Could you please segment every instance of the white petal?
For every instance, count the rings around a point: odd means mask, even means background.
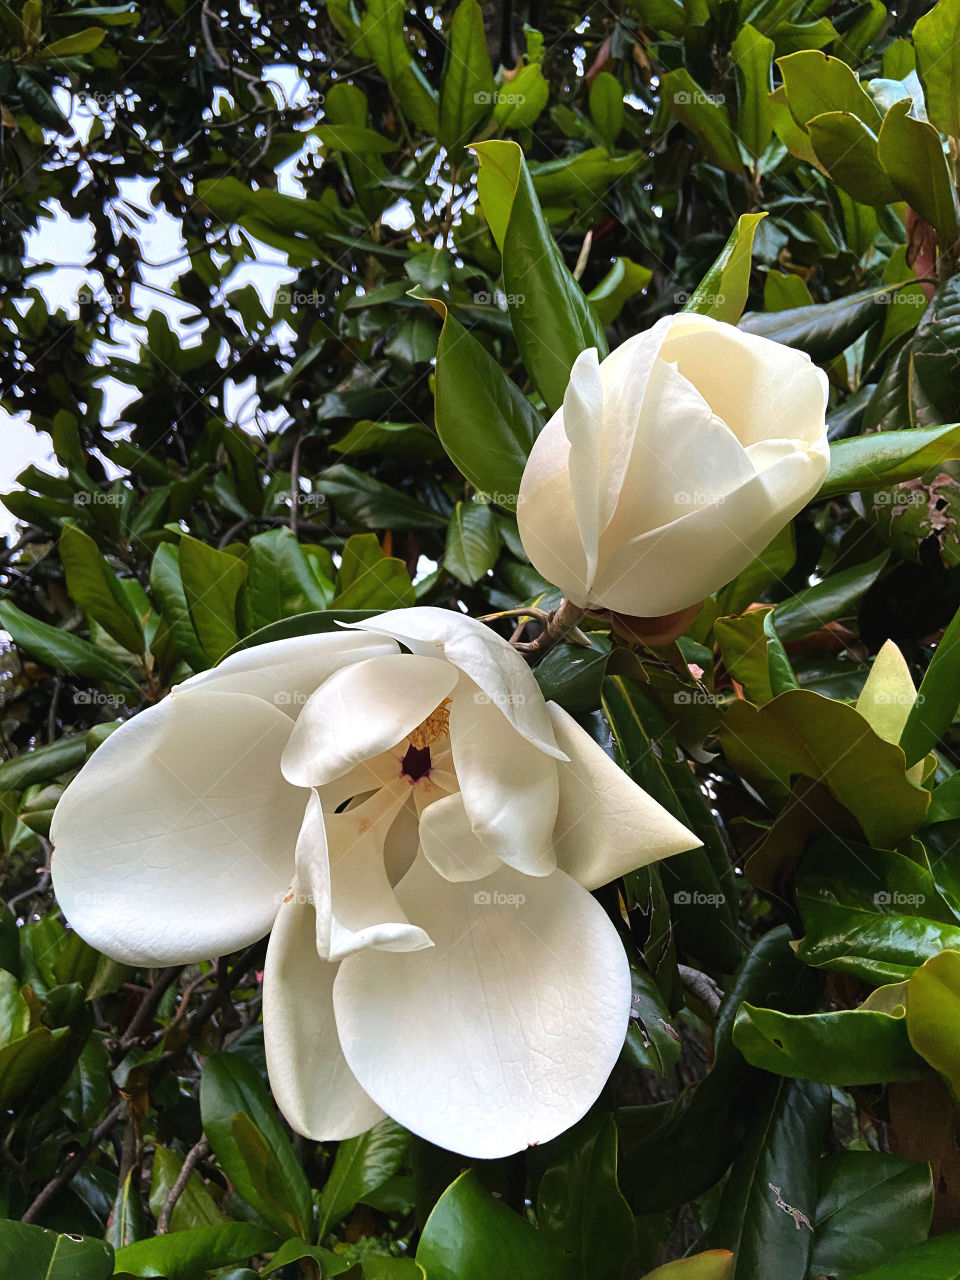
[[[557,739],[571,763],[559,765],[560,798],[554,844],[559,867],[588,889],[594,889],[634,869],[701,845],[702,841],[636,784],[561,707],[548,703]]]
[[[856,708],[878,735],[888,742],[898,744],[911,710],[916,700],[916,689],[908,666],[899,648],[892,640],[887,640],[875,658],[857,701]]]
[[[693,382],[715,412],[734,431],[745,446],[770,438],[790,438],[812,446],[824,438],[824,419],[829,387],[826,375],[803,353],[772,340],[740,331],[733,326],[707,317],[688,314],[675,317],[661,349],[661,358],[676,363],[681,373]]]
[[[255,941],[269,930],[293,870],[295,845],[306,797],[282,778],[279,761],[291,728],[289,718],[265,701],[249,695],[177,691],[124,724],[101,745],[59,800],[52,826],[54,887],[66,917],[81,936],[108,956],[129,963],[152,966],[191,962],[230,952]]]
[[[398,951],[431,946],[430,937],[420,928],[410,923],[400,906],[386,873],[384,845],[390,826],[409,796],[409,784],[401,779],[357,807],[338,814],[323,814],[317,793],[312,793],[296,849],[296,877],[298,886],[307,893],[316,911],[317,933],[314,947],[322,959],[335,960],[369,946]]]
[[[569,465],[571,490],[578,529],[586,560],[586,572],[588,588],[596,571],[600,533],[610,521],[618,496],[608,464],[608,446],[618,445],[619,441],[608,441],[604,428],[616,425],[618,420],[612,415],[605,420],[603,393],[597,349],[591,348],[580,353],[573,365],[562,405],[564,432],[570,444]],[[619,450],[613,448],[614,456],[618,456]]]
[[[642,617],[654,617],[686,608],[722,587],[761,554],[775,534],[799,512],[819,489],[828,468],[826,445],[823,449],[811,448],[789,454],[727,496],[723,501],[695,507],[688,515],[619,545],[606,544],[613,530],[607,532],[601,547],[601,566],[594,587],[594,603],[615,611]]]
[[[335,671],[348,664],[398,652],[397,647],[386,638],[367,636],[350,641],[348,633],[337,631],[328,633],[286,639],[246,649],[226,658],[215,668],[195,675],[177,687],[181,690],[244,693],[265,699],[292,717],[296,717],[311,694]]]
[[[570,602],[584,608],[589,601],[592,573],[588,582],[588,568],[575,514],[569,462],[571,449],[563,428],[562,410],[557,412],[539,434],[527,461],[520,485],[517,507],[518,530],[525,551],[537,571],[549,582],[558,587]]]
[[[457,882],[477,880],[500,868],[500,859],[483,844],[472,829],[460,794],[456,793],[437,800],[424,810],[420,823],[420,839],[425,856],[435,870],[446,879]]]
[[[457,681],[457,672],[438,657],[396,654],[345,667],[331,676],[308,700],[296,722],[283,758],[284,777],[299,786],[317,786],[339,778],[363,760],[378,755],[397,744],[426,719],[452,691]]]
[[[548,754],[562,758],[554,742],[549,717],[537,682],[523,658],[508,642],[482,623],[450,610],[433,607],[415,607],[389,612],[352,625],[356,627],[388,635],[401,642],[417,654],[442,657],[472,680],[520,733]]]
[[[552,845],[558,800],[557,760],[547,756],[519,734],[491,702],[475,698],[467,681],[465,689],[458,688],[451,706],[450,739],[462,799],[471,828],[483,845],[503,862],[532,876],[548,875],[557,865]]]
[[[406,743],[397,748],[362,761],[345,774],[317,788],[325,811],[332,814],[346,801],[376,790],[394,781],[400,776],[402,762],[406,749]]]
[[[576,1122],[596,1100],[621,1050],[630,1012],[630,977],[626,957],[614,927],[594,898],[562,872],[534,880],[504,868],[478,885],[446,882],[420,857],[396,889],[403,906],[430,931],[437,944],[432,950],[399,956],[367,951],[344,960],[333,989],[336,1019],[346,1059],[363,1087],[391,1117],[431,1142],[475,1158],[499,1158],[553,1138]]]
[[[318,957],[314,943],[315,928],[313,907],[297,901],[296,892],[281,909],[269,941],[263,981],[263,1013],[264,1041],[271,1088],[280,1110],[296,1132],[318,1141],[344,1140],[361,1134],[383,1117],[383,1113],[361,1087],[347,1065],[339,1041],[333,1009],[332,990],[338,966]]]

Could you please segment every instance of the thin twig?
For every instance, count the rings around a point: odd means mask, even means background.
[[[125,1051],[135,1043],[144,1024],[155,1012],[165,992],[181,975],[186,966],[174,966],[163,973],[162,977],[157,980],[147,994],[136,1011],[119,1043],[119,1048]]]
[[[157,1236],[168,1233],[171,1216],[178,1200],[185,1189],[196,1164],[209,1152],[210,1148],[206,1137],[202,1136],[200,1140],[192,1147],[185,1157],[180,1171],[165,1200],[157,1221]]]
[[[38,1194],[22,1216],[21,1221],[25,1223],[33,1222],[39,1214],[62,1188],[68,1184],[84,1164],[90,1154],[109,1131],[123,1116],[127,1107],[127,1102],[121,1099],[111,1110],[105,1118],[95,1129],[88,1143],[69,1158],[57,1173]]]

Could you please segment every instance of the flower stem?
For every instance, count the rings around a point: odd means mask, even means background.
[[[564,599],[556,610],[550,613],[545,620],[542,632],[531,642],[513,642],[513,647],[517,649],[526,659],[532,665],[574,632],[586,611]]]

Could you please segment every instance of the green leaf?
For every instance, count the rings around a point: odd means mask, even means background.
[[[320,1264],[323,1280],[335,1276],[352,1269],[353,1264],[330,1251],[298,1239],[288,1239],[276,1252],[261,1274],[265,1276],[272,1274],[281,1267],[297,1261],[312,1260]]]
[[[550,87],[537,61],[522,67],[513,79],[504,83],[497,91],[494,109],[494,119],[501,132],[515,129],[528,128],[538,119],[548,102]]]
[[[488,501],[475,501],[469,502],[457,502],[447,528],[446,547],[443,560],[444,568],[465,585],[472,586],[487,574],[496,564],[500,547],[500,536]]]
[[[878,136],[851,112],[831,111],[811,118],[806,125],[816,156],[835,182],[858,202],[870,205],[881,205],[896,201],[899,193],[878,158]]]
[[[342,610],[338,609],[305,614],[285,619],[262,628],[241,639],[231,652],[237,652],[283,639],[340,630],[342,625],[364,620],[374,616],[383,610],[372,609]]]
[[[766,705],[774,696],[771,680],[768,637],[765,632],[765,619],[773,611],[768,608],[749,611],[739,616],[717,618],[714,623],[714,634],[725,668],[736,682],[742,686],[744,697],[756,706]]]
[[[904,751],[908,767],[924,758],[947,732],[960,706],[960,610],[954,616],[939,642],[922,679],[916,700],[911,708],[900,739],[900,747]]]
[[[522,152],[514,142],[495,141],[475,145],[474,149],[480,158],[478,189],[481,206],[502,254],[504,287],[510,301],[511,322],[521,358],[551,413],[561,405],[573,363],[584,348],[597,347],[601,359],[607,352],[604,334],[584,294],[570,272],[542,214]]]
[[[155,551],[150,571],[150,589],[157,602],[178,654],[187,662],[194,672],[207,669],[211,664],[199,641],[191,618],[180,572],[180,547],[175,543],[161,543]]]
[[[786,641],[797,639],[831,621],[854,614],[861,598],[879,577],[889,559],[889,551],[883,551],[875,558],[828,576],[812,586],[804,589],[775,607],[773,616],[778,634]]]
[[[960,1095],[960,987],[960,951],[945,950],[925,961],[910,977],[907,989],[907,1028],[911,1043],[918,1053],[946,1078],[955,1096]]]
[[[312,131],[328,151],[342,151],[352,155],[386,154],[397,150],[397,144],[374,130],[358,124],[342,124],[338,125],[318,125]]]
[[[855,709],[803,688],[784,692],[759,710],[742,701],[729,706],[718,735],[728,761],[765,794],[782,798],[787,794],[791,779],[798,775],[824,783],[835,799],[855,816],[872,844],[880,848],[894,848],[920,825],[929,803],[928,793],[907,779],[903,751],[879,737]]]
[[[362,39],[358,42],[358,51],[372,59],[404,112],[421,130],[431,135],[437,135],[439,124],[437,94],[419,68],[404,36],[405,0],[368,0],[359,24]]]
[[[444,321],[437,352],[435,417],[438,435],[451,461],[476,488],[501,506],[514,510],[525,462],[543,422],[531,404],[484,347],[444,308]]]
[[[190,1174],[185,1187],[178,1197],[170,1218],[170,1230],[175,1232],[205,1226],[221,1225],[226,1219],[205,1187],[199,1171],[194,1169]],[[154,1150],[149,1198],[149,1206],[155,1218],[159,1218],[167,1198],[181,1171],[183,1164],[183,1156],[169,1148],[157,1144]]]
[[[663,75],[661,79],[661,101],[667,103],[672,114],[694,134],[700,143],[708,161],[731,173],[739,174],[745,169],[725,104],[714,95],[706,93],[685,68],[678,68]]]
[[[879,133],[878,146],[879,161],[901,197],[935,228],[942,247],[952,246],[958,235],[958,223],[956,197],[940,136],[934,127],[925,121],[913,119],[909,114],[913,102],[909,99],[894,103],[886,115]]]
[[[107,563],[94,540],[73,521],[64,523],[58,549],[65,573],[67,589],[74,602],[107,631],[117,642],[131,653],[144,654],[145,648],[142,621],[124,591],[116,575]]]
[[[774,43],[749,23],[744,23],[731,46],[731,54],[736,68],[738,91],[737,134],[751,155],[758,161],[773,136],[773,121],[769,100]]]
[[[19,980],[11,973],[5,970],[0,970],[0,1045],[5,1045],[26,1035],[30,1028],[31,1017],[30,1008],[21,993]]]
[[[950,424],[944,426],[880,432],[837,442],[831,445],[830,469],[816,500],[820,500],[860,490],[866,491],[892,486],[917,477],[946,460],[960,457],[960,425]]]
[[[37,1226],[3,1219],[0,1223],[0,1273],[15,1280],[106,1280],[114,1274],[114,1252],[110,1245],[101,1240],[61,1234]]]
[[[566,1259],[531,1224],[494,1198],[480,1183],[473,1172],[468,1170],[453,1182],[442,1195],[427,1220],[417,1251],[417,1259],[431,1280],[487,1280],[500,1276],[522,1276],[524,1280],[567,1280]]]
[[[250,539],[246,578],[243,594],[243,612],[247,630],[255,629],[285,617],[324,609],[330,604],[333,594],[333,582],[321,582],[314,570],[310,561],[290,528],[278,528],[256,535]]]
[[[427,528],[445,524],[444,518],[396,489],[342,463],[338,463],[321,472],[315,481],[316,486],[334,505],[340,518],[354,526],[376,530],[392,529],[399,530]]]
[[[537,1195],[536,1217],[540,1234],[555,1245],[572,1263],[571,1276],[581,1280],[621,1280],[626,1262],[635,1250],[635,1231],[632,1211],[620,1192],[617,1177],[618,1130],[613,1115],[591,1115],[565,1134],[558,1144],[560,1160],[549,1167],[542,1175]]]
[[[434,433],[421,423],[377,422],[368,419],[357,421],[341,439],[330,446],[333,451],[344,455],[383,454],[394,454],[406,457],[427,457],[442,456],[442,450]]]
[[[740,320],[748,295],[753,241],[757,225],[766,213],[742,214],[724,248],[684,307],[684,311],[707,315],[734,325]]]
[[[359,534],[351,537],[344,546],[338,578],[338,593],[333,603],[336,610],[387,610],[409,606],[415,602],[415,591],[404,563],[397,558],[385,556],[375,534]]]
[[[57,671],[109,681],[135,688],[135,682],[125,670],[91,643],[64,630],[49,625],[23,612],[8,599],[0,602],[0,625],[8,631],[18,648]]]
[[[776,59],[783,80],[790,109],[798,124],[805,126],[813,117],[832,112],[841,112],[853,114],[870,130],[875,133],[880,129],[881,117],[876,105],[860,84],[854,72],[840,59],[828,56],[817,50],[807,49]]]
[[[38,56],[37,61],[49,61],[55,59],[71,57],[88,53],[99,47],[107,34],[104,29],[97,27],[89,27],[80,31],[52,42],[44,47]]]
[[[625,1060],[635,1067],[653,1071],[662,1076],[668,1075],[678,1061],[682,1047],[679,1034],[675,1029],[659,988],[653,976],[640,961],[631,958],[630,963],[632,990],[630,1019],[623,1054]]]
[[[958,1280],[957,1259],[960,1252],[960,1231],[936,1237],[897,1253],[894,1257],[869,1271],[847,1276],[845,1280]]]
[[[71,1047],[69,1027],[61,1027],[52,1031],[44,1026],[37,1026],[25,1035],[0,1049],[0,1106],[8,1108],[20,1102],[38,1086],[47,1070],[62,1064]]]
[[[280,1242],[276,1234],[259,1226],[243,1222],[233,1222],[222,1226],[203,1226],[139,1241],[117,1250],[115,1260],[116,1271],[142,1277],[161,1277],[165,1280],[203,1280],[209,1270],[230,1264],[247,1262],[254,1256],[274,1250]]]
[[[317,1238],[321,1240],[367,1195],[383,1185],[401,1166],[409,1148],[410,1134],[389,1118],[384,1118],[363,1135],[340,1142],[333,1165],[319,1197]]]
[[[9,760],[0,763],[0,791],[20,791],[31,785],[47,782],[79,767],[86,758],[85,734],[64,735],[53,743],[25,751]]]
[[[608,273],[588,294],[588,300],[600,323],[605,326],[613,322],[629,299],[646,288],[652,278],[652,270],[625,257],[617,257]]]
[[[844,1086],[922,1079],[926,1072],[923,1063],[911,1047],[903,1014],[896,1016],[879,1010],[859,1009],[801,1015],[790,1015],[744,1003],[738,1011],[733,1034],[734,1042],[750,1064],[783,1076]]]
[[[941,0],[916,21],[913,31],[913,40],[916,51],[919,75],[924,87],[927,114],[932,124],[949,137],[960,140],[960,51],[957,46],[957,31],[960,26],[960,0]]]
[[[208,1059],[201,1078],[200,1105],[204,1130],[223,1169],[241,1195],[277,1230],[288,1233],[292,1222],[300,1235],[307,1236],[313,1217],[309,1184],[291,1145],[271,1099],[253,1066],[236,1053],[222,1053]],[[245,1113],[250,1123],[259,1131],[274,1156],[270,1171],[277,1200],[269,1204],[256,1184],[235,1136],[233,1121],[237,1113]]]
[[[439,141],[455,158],[461,155],[463,148],[490,113],[495,96],[495,84],[488,51],[482,11],[476,0],[461,0],[448,27],[449,45],[441,86],[439,109]]]
[[[833,301],[769,313],[752,312],[744,316],[739,325],[744,331],[766,337],[806,352],[815,362],[824,363],[839,355],[875,322],[884,316],[891,289],[889,285],[864,290]]]
[[[247,568],[243,561],[187,535],[182,535],[179,546],[179,568],[191,619],[202,647],[210,659],[217,661],[237,642],[236,608],[239,591],[247,576]]]
[[[625,110],[623,99],[623,88],[617,78],[609,72],[601,71],[594,77],[589,89],[588,103],[591,118],[606,147],[612,150],[623,127]]]
[[[927,1238],[933,1207],[933,1189],[930,1165],[896,1156],[869,1151],[851,1150],[828,1154],[821,1159],[819,1170],[819,1198],[815,1220],[811,1274],[845,1275],[856,1267],[878,1265],[906,1245],[918,1243]]]
[[[733,1280],[734,1255],[726,1250],[711,1250],[707,1252],[688,1256],[665,1264],[646,1274],[642,1280]]]
[[[849,839],[822,838],[805,854],[795,880],[795,899],[806,930],[797,954],[807,964],[853,975],[875,985],[903,982],[924,962],[944,948],[960,948],[960,921],[938,891],[930,872],[911,859],[895,852],[862,846]]]
[[[766,1081],[753,1101],[753,1116],[724,1187],[717,1214],[700,1243],[707,1246],[731,1248],[737,1257],[732,1280],[806,1280],[813,1240],[812,1220],[817,1203],[817,1163],[829,1117],[830,1093],[824,1086],[806,1081],[776,1079]]]

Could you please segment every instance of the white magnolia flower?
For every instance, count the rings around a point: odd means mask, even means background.
[[[628,965],[617,931],[588,891],[639,865],[695,846],[700,842],[629,779],[564,711],[545,700],[517,651],[481,624],[450,611],[416,607],[383,615],[347,630],[272,643],[236,654],[124,724],[101,745],[63,795],[54,815],[53,882],[65,915],[82,936],[110,957],[144,966],[190,962],[238,949],[271,932],[264,977],[264,1029],[270,1080],[279,1105],[295,1130],[319,1140],[358,1135],[386,1113],[435,1143],[478,1157],[501,1156],[556,1135],[577,1120],[596,1099],[622,1047],[631,1002]]]
[[[683,314],[663,318],[647,331],[628,340],[600,363],[594,348],[578,356],[563,403],[536,440],[520,485],[518,512],[520,536],[534,566],[574,604],[648,618],[669,614],[697,604],[744,569],[820,488],[830,459],[825,430],[828,379],[803,353],[704,316]]]

